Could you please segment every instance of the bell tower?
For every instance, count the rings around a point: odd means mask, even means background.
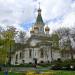
[[[40,3],[39,2],[39,7],[37,11],[38,12],[37,16],[36,21],[33,28],[34,30],[34,34],[45,34],[44,29],[45,24],[44,23],[42,18],[41,11],[42,11],[40,7]]]
[[[41,10],[42,11],[40,7],[40,2],[39,4],[38,14],[36,20],[36,21],[34,26],[38,27],[38,33],[44,33],[44,25],[45,25],[42,18],[41,14]]]

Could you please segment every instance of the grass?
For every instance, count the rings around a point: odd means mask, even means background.
[[[50,70],[52,71],[46,71],[41,74],[38,74],[39,75],[75,75],[75,71],[56,71]],[[26,73],[22,74],[24,73],[14,72],[9,72],[8,75],[24,75]],[[38,75],[36,74],[34,74],[32,72],[30,73],[26,74],[28,75]],[[4,72],[0,72],[0,75],[4,75]],[[29,72],[29,71],[28,70],[28,72]],[[31,73],[32,73],[33,74],[31,74]]]
[[[9,72],[8,75],[22,75],[22,73],[16,73],[18,72],[14,73],[15,72]],[[5,75],[4,72],[0,72],[0,75]]]
[[[75,71],[54,71],[56,72],[55,75],[75,75]]]

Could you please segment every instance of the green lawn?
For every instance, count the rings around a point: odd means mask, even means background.
[[[52,74],[52,75],[75,75],[75,71],[50,71],[50,72],[54,72],[54,74]],[[8,75],[25,75],[23,73],[14,73],[14,72],[9,72],[9,74]],[[4,75],[4,72],[0,72],[0,75]],[[41,74],[38,74],[41,75]],[[49,72],[49,71],[48,71]],[[35,75],[36,75],[36,74]],[[51,75],[51,74],[50,75]]]
[[[9,72],[8,75],[22,75],[22,73],[19,73]],[[4,72],[0,72],[0,75],[5,75]]]
[[[56,72],[55,75],[75,75],[75,71],[54,71]]]

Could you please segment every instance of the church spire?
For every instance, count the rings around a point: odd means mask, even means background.
[[[37,24],[41,24],[40,23],[44,25],[44,24],[41,14],[40,3],[39,4],[38,15],[36,21]]]
[[[40,3],[39,1],[39,4],[38,15],[41,15]]]
[[[40,7],[40,1],[39,3],[39,9]]]

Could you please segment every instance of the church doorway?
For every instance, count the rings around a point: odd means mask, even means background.
[[[34,58],[34,64],[37,64],[37,58]]]

